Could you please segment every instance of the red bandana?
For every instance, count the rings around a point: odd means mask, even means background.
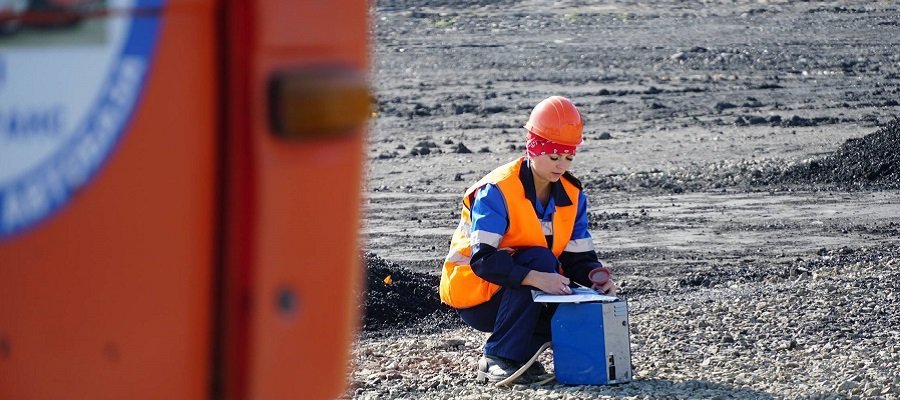
[[[548,140],[529,132],[527,136],[526,149],[526,153],[531,157],[536,157],[541,155],[550,154],[575,155],[576,150],[576,146],[571,146],[557,143]]]

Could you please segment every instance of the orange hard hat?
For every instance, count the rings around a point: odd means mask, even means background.
[[[582,144],[582,138],[583,124],[581,116],[574,104],[567,98],[559,96],[552,96],[540,102],[532,111],[528,121],[524,127],[534,134],[550,141],[571,146],[578,146]]]

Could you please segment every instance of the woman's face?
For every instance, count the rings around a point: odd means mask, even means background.
[[[541,179],[550,182],[557,182],[563,174],[567,171],[574,158],[574,155],[546,154],[538,156],[532,158],[532,168],[535,175]]]

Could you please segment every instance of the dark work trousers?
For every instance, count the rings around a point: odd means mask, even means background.
[[[532,286],[521,286],[517,288],[503,287],[487,302],[467,309],[460,309],[459,313],[464,322],[478,330],[491,333],[484,347],[484,354],[497,356],[521,362],[529,360],[542,344],[550,340],[550,321],[555,308],[541,303],[534,303],[532,299]],[[558,260],[548,248],[533,247],[519,250],[513,256],[513,260],[518,264],[542,272],[557,272]]]

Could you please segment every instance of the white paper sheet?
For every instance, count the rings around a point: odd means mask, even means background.
[[[533,302],[550,303],[569,303],[592,302],[613,302],[619,300],[618,297],[605,295],[599,293],[593,289],[585,288],[573,288],[571,294],[556,295],[547,293],[537,290],[532,290]]]

